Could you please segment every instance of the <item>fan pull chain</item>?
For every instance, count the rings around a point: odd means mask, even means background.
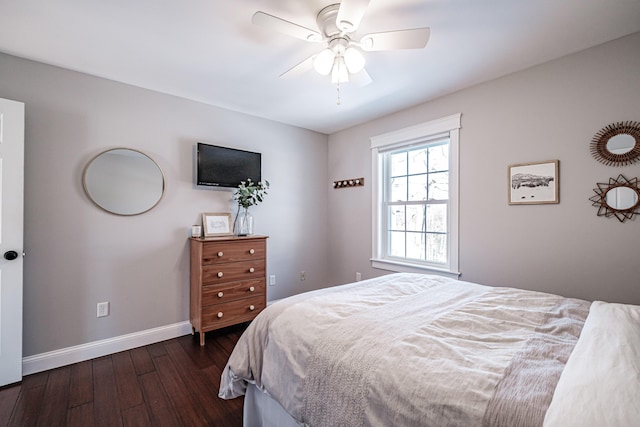
[[[337,100],[336,105],[341,105],[340,88],[340,83],[337,83]]]

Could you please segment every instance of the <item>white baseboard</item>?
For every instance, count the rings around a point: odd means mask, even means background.
[[[185,335],[190,334],[192,330],[190,322],[186,321],[116,337],[52,351],[23,358],[22,364],[23,376],[103,356]]]

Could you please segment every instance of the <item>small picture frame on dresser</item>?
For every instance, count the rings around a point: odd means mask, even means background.
[[[205,237],[232,235],[231,214],[229,213],[203,213],[202,217],[204,236]]]

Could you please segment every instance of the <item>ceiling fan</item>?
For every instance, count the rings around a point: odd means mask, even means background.
[[[355,34],[371,0],[342,0],[341,2],[324,7],[317,15],[316,20],[319,32],[261,11],[256,12],[252,19],[253,24],[309,42],[325,44],[325,48],[283,73],[280,77],[294,77],[313,68],[321,75],[331,75],[332,83],[339,84],[349,82],[362,86],[372,82],[371,78],[364,68],[365,59],[361,51],[378,51],[402,49],[418,49],[426,47],[431,30],[427,27],[367,34],[356,40]]]

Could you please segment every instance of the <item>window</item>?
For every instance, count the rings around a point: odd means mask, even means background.
[[[373,203],[373,248],[372,265],[377,268],[398,271],[434,272],[458,277],[458,137],[461,114],[441,119],[371,138],[374,186]]]

